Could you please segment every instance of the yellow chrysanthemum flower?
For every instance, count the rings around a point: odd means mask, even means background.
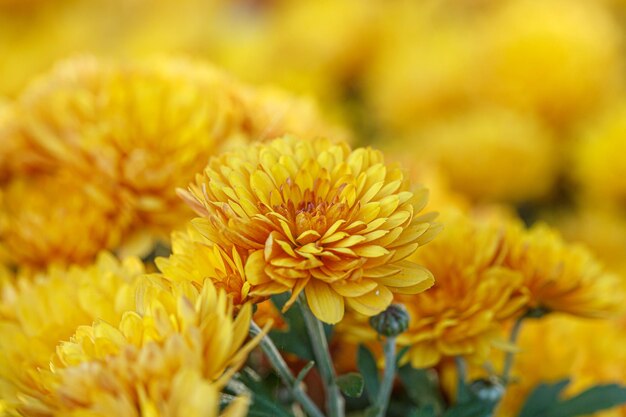
[[[521,292],[522,279],[520,275],[502,266],[506,248],[504,223],[490,218],[475,219],[455,211],[449,211],[443,216],[444,230],[437,239],[415,255],[412,259],[432,271],[436,283],[430,290],[414,295],[397,295],[394,300],[405,305],[409,313],[409,328],[397,337],[397,345],[410,347],[404,359],[417,369],[436,366],[443,359],[456,356],[463,356],[479,364],[487,358],[491,347],[500,343],[505,321],[525,307],[526,298]],[[376,334],[366,321],[357,316],[347,322],[339,331],[347,333],[347,339],[376,341]]]
[[[108,254],[101,254],[95,264],[83,268],[75,267],[68,269],[52,268],[45,274],[39,274],[33,277],[18,277],[17,281],[5,280],[2,290],[2,309],[0,315],[0,382],[0,397],[5,400],[9,409],[19,409],[32,401],[39,403],[46,390],[47,379],[37,371],[49,368],[49,362],[58,343],[69,338],[79,325],[90,325],[97,317],[112,324],[121,321],[122,313],[133,307],[132,285],[136,278],[145,272],[142,264],[137,258],[129,258],[121,262]]]
[[[409,147],[416,158],[435,164],[448,179],[452,188],[474,200],[484,201],[521,202],[545,196],[552,188],[558,174],[558,164],[555,142],[549,130],[534,116],[496,107],[477,107],[469,111],[433,121],[421,127],[413,139],[418,141]]]
[[[49,387],[51,400],[48,407],[52,413],[96,413],[104,410],[119,412],[121,416],[135,416],[138,409],[147,415],[168,416],[191,416],[215,415],[218,409],[217,392],[244,363],[250,350],[255,347],[262,335],[246,343],[252,312],[251,304],[242,305],[234,319],[234,306],[224,291],[218,290],[207,280],[200,290],[189,283],[173,284],[157,275],[142,278],[135,294],[136,304],[133,310],[125,312],[117,327],[104,320],[98,320],[91,326],[80,326],[70,340],[59,345],[51,366]]]
[[[246,279],[252,286],[251,294],[262,296],[291,291],[289,306],[304,289],[311,310],[322,322],[335,323],[343,318],[345,305],[367,315],[373,315],[385,309],[391,301],[393,292],[412,293],[420,292],[432,285],[432,276],[426,269],[405,260],[420,246],[431,240],[439,228],[432,222],[434,215],[416,215],[428,201],[424,188],[413,193],[399,168],[385,165],[382,154],[366,147],[352,151],[346,144],[332,144],[327,140],[302,141],[292,137],[285,137],[264,145],[258,145],[212,159],[202,175],[182,195],[201,217],[192,223],[211,241],[222,247],[234,246],[247,256],[244,266]]]
[[[233,245],[226,250],[207,239],[193,227],[189,227],[186,232],[180,231],[172,233],[172,252],[170,256],[156,259],[156,264],[160,271],[167,279],[177,282],[193,282],[197,288],[201,287],[206,279],[210,279],[216,287],[224,289],[232,298],[236,305],[249,301],[259,301],[253,297],[249,297],[251,285],[246,279],[244,264],[245,259]]]
[[[502,222],[495,222],[491,219],[476,220],[457,214],[451,214],[444,220],[445,230],[440,237],[428,247],[416,254],[414,260],[431,270],[436,280],[434,288],[421,294],[398,296],[398,301],[406,305],[411,318],[409,329],[398,337],[398,344],[410,346],[408,359],[415,368],[435,366],[442,358],[462,355],[475,362],[481,363],[487,356],[491,347],[501,340],[504,321],[519,312],[526,305],[526,298],[521,291],[522,279],[518,274],[505,268],[502,264],[506,251],[505,232]]]
[[[617,313],[625,298],[620,285],[620,279],[606,270],[583,245],[566,243],[559,234],[544,224],[538,224],[527,230],[520,224],[509,229],[507,239],[508,249],[504,263],[507,268],[521,273],[523,277],[523,285],[529,296],[528,307],[532,309],[544,309],[548,311],[556,311],[584,317],[600,317]]]

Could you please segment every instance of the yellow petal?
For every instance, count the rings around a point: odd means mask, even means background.
[[[378,257],[383,256],[389,253],[387,249],[381,246],[375,245],[367,245],[353,248],[353,250],[356,255],[368,258],[374,258]]]
[[[305,289],[306,298],[309,306],[314,315],[320,320],[329,324],[334,324],[338,322],[343,318],[344,312],[344,299],[327,284],[318,280],[314,279],[309,281]]]
[[[265,267],[264,250],[257,250],[250,255],[247,260],[245,266],[245,270],[246,280],[248,281],[253,285],[258,285],[269,282],[270,280],[269,276],[265,272]]]
[[[386,286],[397,287],[408,287],[417,285],[426,281],[435,281],[431,272],[423,266],[409,262],[405,262],[401,265],[402,269],[398,273],[378,279],[377,282]],[[429,284],[426,288],[430,287],[433,284]]]
[[[368,280],[362,280],[359,282],[343,281],[339,281],[331,284],[332,288],[339,294],[345,297],[357,297],[365,294],[371,291],[377,287],[376,281]]]
[[[383,311],[389,306],[393,299],[391,291],[384,286],[380,285],[377,288],[362,296],[351,298],[346,298],[349,307],[350,307],[356,311],[367,316],[372,316],[378,314]]]

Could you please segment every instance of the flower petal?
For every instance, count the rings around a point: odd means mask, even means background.
[[[270,278],[265,272],[265,267],[266,265],[263,250],[258,250],[253,252],[248,258],[245,265],[245,270],[246,280],[250,282],[253,285],[258,285],[269,282]]]
[[[306,285],[305,292],[309,307],[315,316],[322,321],[329,324],[334,324],[338,322],[343,318],[344,312],[344,299],[327,284],[319,280],[313,279]]]
[[[376,288],[368,293],[358,297],[346,298],[346,301],[351,308],[358,312],[367,316],[372,316],[378,314],[386,309],[390,305],[393,300],[393,295],[389,289],[379,284]]]

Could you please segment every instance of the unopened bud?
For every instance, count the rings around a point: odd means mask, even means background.
[[[473,381],[470,385],[470,389],[473,394],[478,398],[483,401],[492,403],[496,403],[501,399],[504,394],[505,390],[504,386],[497,380],[493,378],[488,379],[482,378]]]
[[[394,337],[402,333],[408,328],[409,322],[409,315],[404,305],[400,304],[391,304],[386,310],[379,314],[370,318],[370,325],[381,335],[388,337]]]

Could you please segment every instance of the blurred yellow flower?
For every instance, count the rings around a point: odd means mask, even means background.
[[[2,290],[2,306],[0,317],[0,397],[4,399],[9,409],[20,410],[24,407],[37,407],[45,402],[47,378],[37,370],[49,370],[49,363],[58,343],[69,338],[79,325],[90,325],[97,317],[109,323],[119,323],[123,312],[133,307],[132,285],[138,276],[145,272],[139,259],[129,258],[120,262],[111,255],[105,253],[100,255],[94,264],[84,268],[74,267],[68,269],[52,268],[45,274],[4,280]]]
[[[515,203],[540,198],[550,192],[556,179],[558,166],[556,149],[554,139],[547,128],[535,117],[496,107],[477,107],[466,112],[432,121],[420,129],[416,134],[418,141],[414,143],[405,143],[409,148],[414,158],[429,161],[439,167],[442,173],[447,176],[453,189],[466,195],[474,200],[489,200]]]
[[[608,272],[595,258],[588,249],[579,244],[568,243],[554,230],[544,224],[538,224],[527,230],[521,225],[509,228],[507,239],[508,250],[504,262],[505,267],[523,274],[523,285],[529,296],[528,308],[560,312],[585,317],[601,317],[613,315],[621,309],[625,298],[621,289],[620,280],[617,276]]]
[[[572,381],[566,392],[568,397],[600,383],[623,383],[626,379],[626,350],[622,349],[626,341],[626,322],[598,320],[588,320],[562,315],[555,315],[536,321],[526,321],[522,327],[518,344],[519,348],[513,370],[514,383],[509,386],[502,404],[498,410],[497,415],[503,417],[516,416],[523,401],[534,387],[541,382],[553,382],[570,377]],[[620,407],[598,413],[601,417],[626,417],[626,407]],[[576,341],[569,344],[565,341]]]
[[[405,260],[420,246],[431,240],[440,228],[433,221],[434,215],[416,215],[428,201],[425,189],[409,192],[409,185],[399,168],[385,165],[382,154],[366,147],[352,151],[346,144],[333,144],[327,140],[302,141],[289,136],[263,145],[258,145],[212,159],[202,175],[181,196],[202,216],[192,222],[202,234],[223,248],[233,246],[248,255],[244,266],[246,277],[252,287],[251,294],[262,296],[292,291],[288,307],[304,289],[311,310],[322,322],[335,323],[343,319],[345,304],[366,315],[373,315],[385,309],[392,300],[393,292],[418,293],[432,285],[432,274],[422,267]]]
[[[490,97],[503,104],[510,105],[525,111],[534,111],[559,127],[565,127],[623,90],[622,74],[623,68],[621,30],[616,20],[599,1],[543,0],[514,0],[499,3],[483,23],[483,41],[486,52],[478,57],[481,62],[482,74],[478,79],[482,96]]]
[[[578,140],[572,145],[572,158],[575,166],[572,172],[575,181],[581,188],[581,198],[587,203],[606,205],[615,204],[622,205],[626,204],[626,171],[620,157],[626,150],[626,102],[607,108],[603,113],[587,122],[582,128]]]
[[[364,69],[364,92],[366,103],[373,110],[372,114],[380,119],[384,127],[394,132],[411,130],[416,126],[435,117],[463,108],[471,97],[472,88],[476,79],[476,51],[480,43],[477,39],[475,25],[471,19],[455,19],[451,10],[445,7],[445,2],[428,0],[417,2],[406,0],[385,2],[385,9],[381,11],[378,35],[373,44],[374,49],[371,60]]]
[[[91,263],[100,250],[120,247],[123,235],[128,232],[131,220],[127,211],[97,185],[86,182],[67,172],[60,172],[53,175],[39,175],[28,177],[19,177],[8,184],[0,201],[0,250],[5,252],[9,263],[30,269],[44,269],[49,265],[55,264],[64,265],[78,264],[82,265]]]
[[[62,62],[50,73],[30,85],[10,109],[11,117],[0,117],[0,140],[9,144],[0,150],[0,160],[14,161],[17,165],[0,174],[19,184],[6,186],[17,190],[6,194],[4,198],[10,219],[6,245],[15,253],[15,263],[38,267],[54,263],[89,263],[100,249],[129,249],[125,253],[142,254],[148,251],[153,237],[166,238],[173,228],[183,225],[193,214],[176,195],[176,188],[188,184],[196,173],[202,170],[210,156],[223,150],[256,140],[266,140],[288,132],[310,137],[319,133],[340,131],[320,119],[314,104],[278,91],[256,90],[238,83],[212,67],[180,59],[158,59],[119,64],[85,57]],[[57,171],[68,172],[76,184],[70,187]],[[45,175],[45,179],[19,180],[18,176]],[[45,181],[45,190],[34,193],[32,188],[44,187],[39,181]],[[76,231],[68,244],[66,230]],[[81,227],[68,226],[68,222],[80,221]],[[16,224],[26,218],[26,224]]]

